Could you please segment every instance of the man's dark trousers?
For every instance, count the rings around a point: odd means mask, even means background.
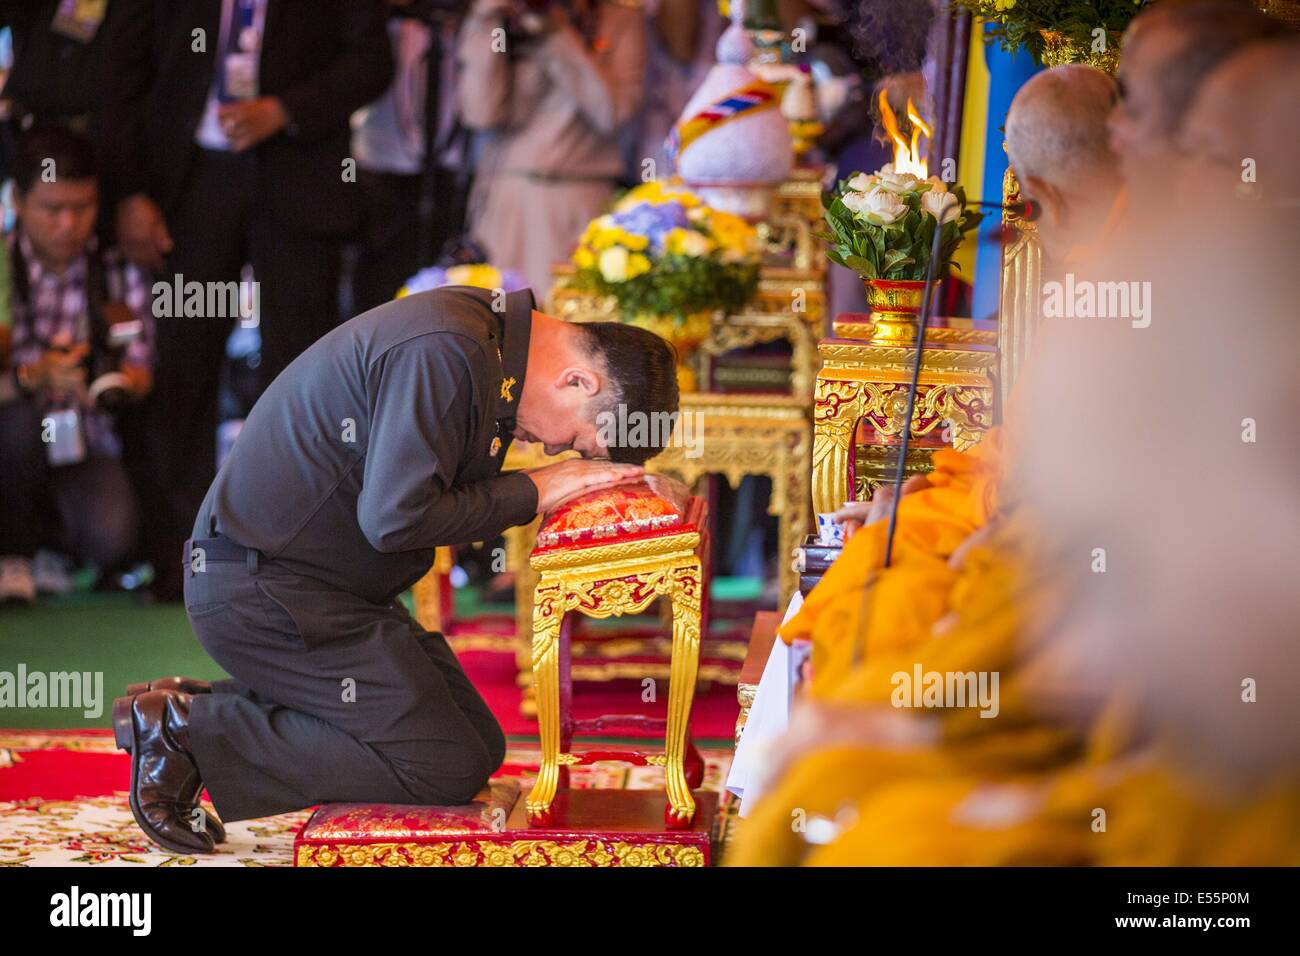
[[[381,802],[447,805],[469,802],[504,759],[505,741],[500,726],[459,665],[442,635],[423,631],[398,601],[382,606],[282,568],[250,551],[244,560],[211,560],[185,570],[185,603],[193,629],[206,651],[235,680],[216,684],[212,695],[195,695],[190,712],[190,747],[216,811],[225,821],[259,817],[328,802]]]

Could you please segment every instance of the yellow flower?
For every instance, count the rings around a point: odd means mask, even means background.
[[[651,263],[648,257],[643,254],[636,252],[629,257],[627,266],[626,275],[629,280],[650,271]]]
[[[755,230],[741,217],[732,214],[714,210],[709,217],[708,224],[710,230],[721,247],[727,250],[740,253],[748,253],[753,249],[756,239]]]
[[[588,269],[594,266],[596,261],[596,257],[591,248],[585,245],[579,245],[572,256],[572,261],[579,269]]]
[[[665,251],[670,254],[678,254],[698,258],[708,255],[715,247],[714,242],[701,233],[691,229],[675,228],[668,232],[665,238]]]
[[[466,264],[451,267],[447,271],[448,284],[463,285],[486,289],[494,289],[501,286],[501,273],[495,268],[486,264]]]

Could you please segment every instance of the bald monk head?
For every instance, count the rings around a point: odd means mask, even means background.
[[[1117,160],[1107,143],[1106,124],[1116,96],[1116,82],[1104,73],[1086,65],[1060,66],[1035,75],[1019,90],[1009,109],[1006,125],[1007,150],[1024,196],[1038,204],[1041,210],[1038,222],[1040,240],[1049,257],[1059,259],[1074,245],[1091,242],[1100,229],[1119,185]]]
[[[1124,180],[1130,190],[1130,200],[1139,211],[1167,203],[1167,188],[1182,159],[1176,145],[1183,122],[1202,83],[1216,68],[1248,44],[1282,35],[1285,28],[1276,20],[1264,14],[1246,0],[1161,0],[1133,20],[1123,38],[1118,76],[1120,99],[1110,119],[1111,145],[1120,160]]]
[[[1183,194],[1193,200],[1208,189],[1257,195],[1271,205],[1295,205],[1300,202],[1300,116],[1294,105],[1300,98],[1300,37],[1290,36],[1247,46],[1225,62],[1205,81],[1184,123],[1179,142],[1187,159],[1181,173]]]

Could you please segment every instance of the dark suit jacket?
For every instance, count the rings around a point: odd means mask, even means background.
[[[356,183],[344,183],[342,161],[350,155],[349,114],[382,94],[392,79],[393,66],[382,4],[376,0],[268,0],[260,64],[260,94],[278,96],[291,114],[292,126],[255,147],[258,170],[257,206],[287,230],[310,235],[340,236],[355,230],[358,213]],[[102,32],[105,47],[101,131],[105,195],[111,203],[140,191],[150,195],[170,218],[198,148],[193,139],[212,83],[220,33],[221,0],[112,0]],[[205,52],[194,52],[194,30],[205,30]]]

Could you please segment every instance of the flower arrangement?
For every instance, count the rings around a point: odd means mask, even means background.
[[[957,0],[960,5],[993,24],[987,36],[997,40],[1003,49],[1013,53],[1022,46],[1028,49],[1037,62],[1055,65],[1059,58],[1050,55],[1052,44],[1077,52],[1073,59],[1081,59],[1086,51],[1101,53],[1108,51],[1094,49],[1097,27],[1104,31],[1106,46],[1117,45],[1118,39],[1134,16],[1142,10],[1149,0]]]
[[[689,191],[652,182],[627,192],[610,213],[593,220],[584,232],[572,257],[576,270],[572,285],[580,290],[614,297],[625,320],[640,316],[664,316],[683,324],[690,315],[717,310],[727,313],[739,310],[756,293],[759,265],[756,231],[739,216],[710,208]]]
[[[433,266],[422,269],[408,280],[398,292],[397,298],[445,286],[467,286],[485,289],[501,289],[507,292],[517,291],[527,287],[527,282],[522,275],[510,270],[500,270],[486,263],[466,263],[446,267]]]
[[[924,180],[909,172],[894,172],[894,164],[887,164],[872,176],[859,172],[839,183],[834,191],[823,196],[824,214],[829,231],[816,236],[829,242],[828,258],[858,273],[865,280],[925,280],[936,228],[942,231],[935,277],[942,278],[965,234],[977,226],[983,215],[967,207],[964,191],[960,185],[950,187],[934,175]]]

